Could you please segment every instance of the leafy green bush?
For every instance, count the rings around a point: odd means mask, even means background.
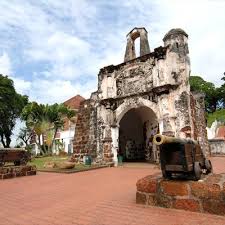
[[[221,122],[225,124],[225,109],[220,109],[222,110],[218,110],[212,113],[208,113],[207,116],[207,126],[210,127],[211,127],[212,123],[216,120]]]

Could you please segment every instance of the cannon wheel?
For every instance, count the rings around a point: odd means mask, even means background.
[[[212,172],[212,165],[210,160],[206,159],[205,158],[205,162],[206,172],[207,174]]]
[[[194,174],[195,180],[199,180],[200,179],[202,174],[202,170],[199,162],[195,162],[194,165]]]

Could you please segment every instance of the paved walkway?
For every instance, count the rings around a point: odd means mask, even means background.
[[[76,224],[81,225],[85,224],[94,225],[158,225],[162,224],[173,225],[183,224],[190,225],[194,224],[203,225],[207,224],[212,225],[225,225],[225,217],[218,216],[207,214],[193,213],[179,210],[167,209],[155,207],[147,207],[135,204],[136,181],[142,177],[160,171],[154,166],[150,165],[149,167],[127,166],[123,168],[109,168],[73,174],[40,173],[36,176],[16,178],[8,180],[0,181],[1,204],[0,217],[0,225],[69,225]],[[225,157],[223,158],[212,158],[216,173],[225,171]]]

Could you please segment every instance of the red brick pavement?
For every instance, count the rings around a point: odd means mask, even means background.
[[[122,168],[109,168],[73,174],[40,173],[36,176],[18,178],[0,181],[1,204],[0,217],[0,225],[70,225],[74,224],[83,225],[146,225],[158,225],[162,224],[173,225],[184,224],[188,225],[193,224],[225,225],[225,217],[206,214],[195,213],[178,210],[168,209],[153,207],[147,207],[135,204],[136,181],[142,177],[159,171],[154,166],[144,167],[140,168],[130,167]],[[214,172],[221,172],[225,171],[225,157],[223,158],[213,158],[213,163],[215,168]]]

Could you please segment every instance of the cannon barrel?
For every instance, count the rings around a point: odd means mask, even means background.
[[[187,139],[179,138],[171,137],[159,134],[156,134],[153,139],[153,143],[157,145],[167,144],[172,143],[187,144],[190,143],[188,144],[193,144],[197,145],[199,143],[196,141],[191,139]]]

